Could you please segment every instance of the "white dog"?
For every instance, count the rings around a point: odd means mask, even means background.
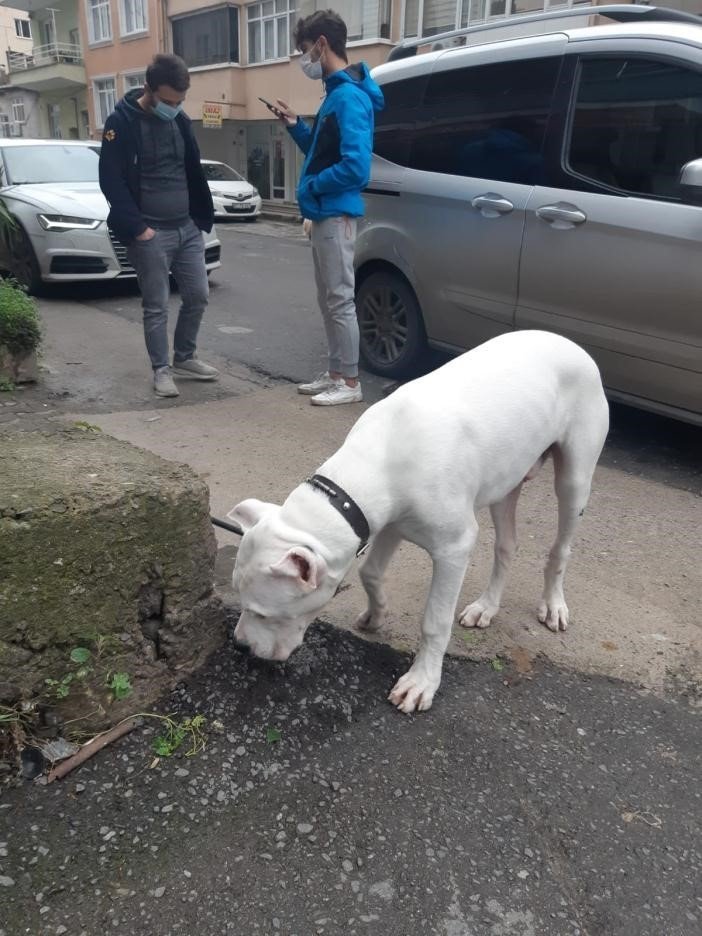
[[[421,629],[421,642],[413,664],[388,696],[402,712],[429,709],[440,682],[443,657],[450,639],[458,597],[478,529],[476,513],[489,505],[496,532],[494,564],[486,591],[459,616],[464,627],[487,627],[499,609],[506,573],[516,549],[516,505],[523,482],[533,476],[550,453],[554,460],[559,529],[545,568],[545,587],[537,618],[553,631],[565,630],[569,620],[562,584],[574,534],[588,501],[593,473],[608,431],[608,408],[597,366],[581,348],[566,339],[547,332],[525,331],[502,335],[457,358],[432,373],[402,386],[393,395],[369,408],[354,425],[340,449],[320,467],[320,474],[298,485],[281,507],[251,499],[242,502],[228,515],[245,529],[232,578],[241,598],[242,613],[234,635],[260,657],[283,661],[302,643],[306,629],[340,585],[367,539],[371,546],[360,572],[369,606],[356,623],[362,630],[378,631],[388,611],[382,577],[400,540],[408,540],[428,551],[434,571]]]

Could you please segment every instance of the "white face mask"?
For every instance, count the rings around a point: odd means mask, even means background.
[[[314,80],[320,80],[323,76],[323,71],[321,61],[321,55],[316,61],[312,61],[311,55],[314,48],[301,56],[300,60],[300,66],[307,77]]]

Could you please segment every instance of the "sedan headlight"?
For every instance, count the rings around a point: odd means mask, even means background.
[[[253,197],[257,197],[259,196],[259,192],[257,188],[254,187],[252,190],[252,195]]]
[[[211,190],[211,192],[212,196],[222,198],[226,198],[231,197],[228,193],[216,190]]]
[[[63,215],[39,214],[38,220],[42,228],[47,231],[90,230],[94,230],[99,227],[102,222],[99,220]]]

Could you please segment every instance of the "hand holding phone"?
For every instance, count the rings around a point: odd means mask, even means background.
[[[278,119],[282,119],[284,115],[283,115],[281,111],[268,101],[260,96],[258,98]]]
[[[292,126],[296,124],[298,117],[290,108],[287,104],[279,99],[277,99],[277,105],[273,105],[265,99],[259,96],[259,100],[282,122],[288,126]]]

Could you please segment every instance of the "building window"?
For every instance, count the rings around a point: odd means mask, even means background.
[[[112,38],[112,32],[109,0],[86,0],[87,4],[87,16],[89,36],[89,42],[96,43],[110,41]]]
[[[19,38],[31,39],[31,31],[30,20],[28,19],[15,18],[14,22],[16,34]]]
[[[189,67],[235,63],[239,62],[239,44],[238,7],[223,6],[204,12],[180,17],[172,21],[173,35],[173,51],[183,58]]]
[[[295,20],[295,0],[263,0],[263,2],[247,5],[248,41],[248,60],[249,64],[289,57],[292,50],[292,30]]]
[[[589,0],[406,0],[403,30],[403,38],[426,37],[484,22],[490,19],[502,19],[514,15],[521,15],[564,7],[571,7]]]
[[[137,33],[147,32],[148,28],[147,5],[146,0],[120,0],[121,36],[128,36]]]
[[[59,104],[49,104],[48,107],[49,131],[51,138],[60,139],[62,138],[61,125],[61,113]]]
[[[49,19],[42,23],[42,32],[44,44],[48,49],[52,49],[55,45],[55,29],[53,20]]]
[[[143,89],[145,82],[145,72],[141,72],[124,75],[123,80],[125,93],[128,91],[136,88]]]
[[[354,41],[381,38],[390,38],[390,0],[376,0],[372,3],[365,0],[335,0],[333,8],[342,18],[346,24],[348,41]],[[328,9],[330,5],[328,0],[310,0],[305,0],[304,5],[305,16],[315,11]],[[406,0],[406,8],[409,9],[414,2],[415,8],[420,0]],[[455,6],[456,0],[448,0]]]
[[[403,36],[408,37],[419,37],[430,36],[457,28],[464,6],[469,10],[466,16],[470,17],[470,0],[407,0],[405,8],[405,18]],[[487,7],[492,3],[500,3],[504,4],[505,0],[477,0],[473,0],[473,5],[479,6],[479,15],[475,18],[480,20],[485,19]]]
[[[10,137],[10,121],[8,115],[4,114],[0,114],[0,138],[6,138]]]
[[[95,106],[96,124],[98,128],[102,128],[115,107],[116,101],[115,78],[105,78],[94,81],[94,100]]]
[[[25,106],[23,98],[14,98],[11,103],[12,111],[12,121],[16,124],[24,124],[25,120]]]

